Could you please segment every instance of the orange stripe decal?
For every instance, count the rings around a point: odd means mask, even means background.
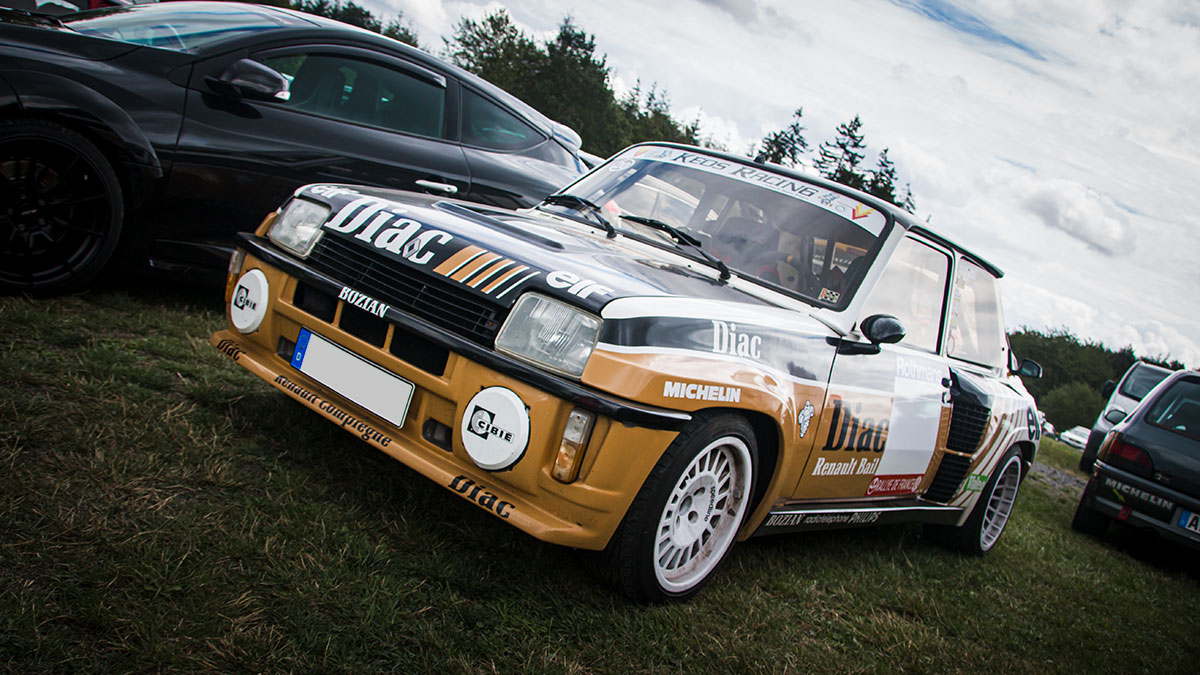
[[[480,247],[471,245],[466,247],[446,260],[433,271],[446,277],[471,258],[485,251]]]
[[[467,282],[467,285],[474,288],[478,286],[504,268],[515,263],[511,260],[507,259],[501,259],[491,265]]]
[[[485,294],[489,293],[509,279],[522,272],[530,268],[526,266],[522,265],[511,270],[496,280],[486,286],[482,291]]]
[[[451,279],[461,282],[478,270],[487,264],[499,259],[499,255],[492,253],[486,253],[471,261],[451,276]]]

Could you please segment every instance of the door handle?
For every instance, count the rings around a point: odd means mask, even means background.
[[[414,182],[423,189],[439,192],[448,195],[455,195],[458,191],[458,187],[454,185],[421,179],[419,179]]]

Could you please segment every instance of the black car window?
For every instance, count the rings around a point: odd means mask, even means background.
[[[1146,419],[1150,424],[1164,428],[1192,439],[1200,441],[1200,381],[1189,379],[1181,379],[1175,383],[1156,400],[1146,415]]]
[[[1135,400],[1139,401],[1156,385],[1171,373],[1165,370],[1158,370],[1138,364],[1133,369],[1121,384],[1121,393]]]
[[[490,149],[514,151],[527,149],[542,142],[546,139],[531,126],[495,103],[468,89],[464,89],[463,102],[462,143]]]
[[[980,266],[966,259],[960,259],[954,281],[949,328],[948,356],[993,367],[1003,366],[1001,343],[1004,334],[1001,328],[998,292],[994,277]]]
[[[899,319],[907,331],[901,345],[936,353],[939,343],[950,260],[948,255],[925,244],[906,237],[900,244],[860,314],[865,317],[880,313],[893,315]]]
[[[290,99],[283,105],[310,113],[432,138],[444,138],[446,91],[444,87],[394,68],[367,61],[334,54],[299,53],[259,58],[260,62],[278,71],[290,80]]]
[[[65,19],[64,23],[70,28],[82,34],[106,38],[146,46],[182,51],[188,51],[241,34],[264,31],[292,25],[309,23],[272,9],[245,9],[243,5],[224,7],[218,4],[181,5],[171,4],[119,7],[78,14]]]

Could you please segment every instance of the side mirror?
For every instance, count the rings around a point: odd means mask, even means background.
[[[1022,359],[1017,373],[1019,375],[1036,379],[1041,378],[1043,373],[1042,365],[1030,359]]]
[[[1112,380],[1107,380],[1103,386],[1101,392],[1102,398],[1106,399],[1110,398],[1112,394],[1115,389],[1116,385]]]
[[[251,59],[240,59],[229,66],[220,77],[207,77],[205,81],[217,93],[234,98],[242,98],[265,101],[287,101],[290,97],[289,82],[285,76],[277,71]]]
[[[876,314],[865,318],[860,325],[861,333],[873,344],[887,343],[892,344],[901,341],[907,334],[900,320],[893,316],[884,314]]]
[[[1119,423],[1127,417],[1127,413],[1123,409],[1114,407],[1106,412],[1104,415],[1105,420],[1114,425]]]

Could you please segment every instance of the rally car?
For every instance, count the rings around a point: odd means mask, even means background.
[[[914,521],[974,554],[988,553],[1000,537],[1041,437],[1036,407],[1017,374],[1040,375],[1040,365],[1013,357],[1003,330],[997,268],[880,200],[837,184],[728,154],[669,144],[641,144],[623,151],[534,208],[514,211],[383,189],[319,184],[302,188],[252,234],[241,234],[227,283],[229,325],[210,339],[228,357],[302,404],[486,511],[542,540],[583,550],[600,574],[631,599],[654,602],[687,599],[707,581],[737,540],[765,534]]]

